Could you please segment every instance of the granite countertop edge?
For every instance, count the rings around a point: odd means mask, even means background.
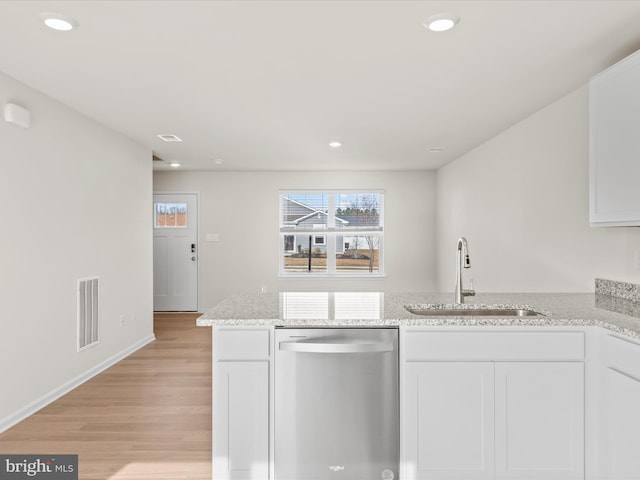
[[[434,316],[426,317],[408,312],[404,306],[430,304],[442,309],[451,308],[449,294],[384,294],[381,318],[374,319],[352,318],[317,318],[313,316],[302,318],[284,319],[281,310],[279,293],[266,294],[244,294],[228,298],[197,319],[197,326],[272,326],[295,327],[393,327],[406,326],[447,327],[598,327],[633,340],[640,342],[640,303],[604,295],[584,294],[480,294],[475,301],[464,304],[463,308],[493,307],[530,309],[546,314],[538,317],[506,317]]]

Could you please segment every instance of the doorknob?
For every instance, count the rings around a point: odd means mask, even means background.
[[[196,261],[196,257],[194,256],[192,256],[191,259],[192,261]]]

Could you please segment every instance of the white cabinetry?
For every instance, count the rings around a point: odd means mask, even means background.
[[[600,445],[603,466],[601,480],[640,480],[640,345],[628,340],[607,335],[604,340],[605,358],[603,394],[603,409],[601,421],[602,441]]]
[[[492,327],[491,331],[467,328],[453,331],[439,331],[432,328],[409,327],[401,329],[402,381],[401,389],[402,413],[402,465],[401,478],[406,480],[449,479],[508,479],[563,480],[584,479],[584,333],[579,331],[517,331]]]
[[[640,191],[637,180],[640,176],[640,136],[637,131],[640,120],[640,50],[591,79],[590,86],[590,220],[592,226],[640,225]]]
[[[407,480],[428,479],[454,479],[477,480],[494,478],[494,445],[494,379],[493,364],[484,362],[414,362],[406,364],[403,394],[404,418],[404,453],[406,460],[405,476],[400,477]]]
[[[533,480],[550,479],[563,480],[584,478],[584,365],[580,362],[540,362],[500,362],[495,364],[496,458],[496,478],[514,480]]]
[[[272,347],[273,329],[269,327],[213,327],[213,346],[212,350],[213,362],[213,396],[212,414],[213,420],[212,457],[213,478],[217,480],[269,480],[270,464],[270,381],[272,369]]]

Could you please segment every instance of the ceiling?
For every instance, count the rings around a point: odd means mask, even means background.
[[[571,91],[587,83],[591,76],[640,48],[640,1],[587,0],[481,1],[324,0],[248,1],[6,1],[0,1],[0,70],[146,146],[165,161],[154,162],[154,169],[168,169],[171,161],[181,162],[181,170],[418,170],[438,168]],[[446,33],[432,33],[421,25],[426,16],[451,11],[461,18],[456,28]],[[70,32],[58,32],[45,27],[38,15],[49,10],[76,18],[80,27]],[[175,134],[184,140],[179,143],[164,143],[157,134]],[[328,146],[328,142],[338,139],[344,143],[338,150]]]

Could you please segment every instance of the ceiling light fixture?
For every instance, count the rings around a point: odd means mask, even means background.
[[[427,18],[423,21],[423,25],[430,30],[436,32],[442,32],[447,31],[453,28],[459,21],[459,16],[449,13],[441,13],[439,14],[433,15]]]
[[[181,164],[177,162],[174,162],[170,163],[170,166],[174,168],[180,167],[181,165]]]
[[[51,12],[45,12],[40,15],[40,18],[44,21],[45,25],[52,29],[59,31],[70,31],[79,26],[78,22],[74,19],[68,16],[59,13]]]
[[[182,139],[175,135],[171,134],[159,134],[156,136],[166,142],[182,142]]]
[[[339,141],[336,140],[334,141],[329,142],[329,146],[336,149],[341,147],[343,142]]]
[[[224,160],[222,159],[215,159],[214,162],[216,165],[220,165],[224,164]]]

